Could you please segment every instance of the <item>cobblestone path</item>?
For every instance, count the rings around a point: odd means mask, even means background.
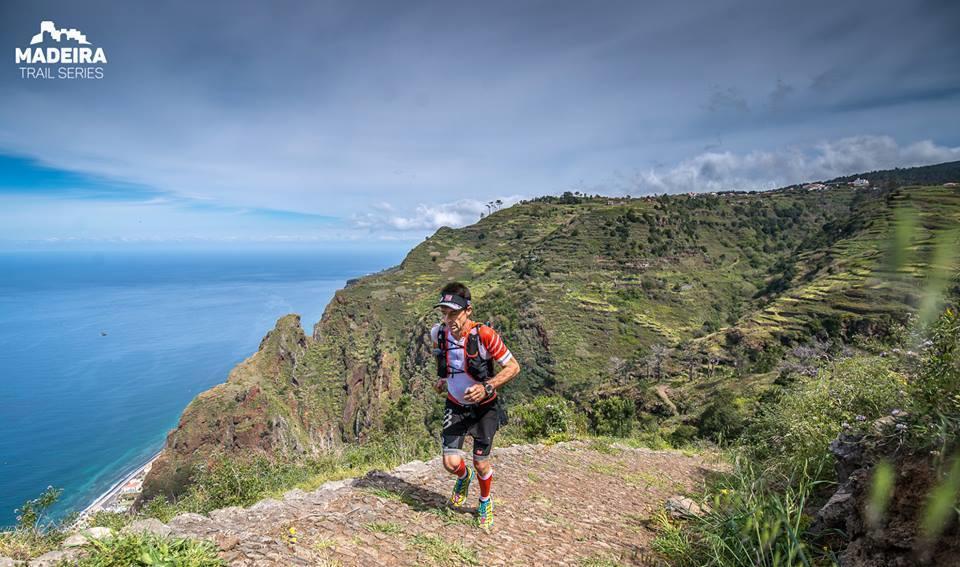
[[[228,564],[240,566],[411,565],[654,565],[653,555],[647,547],[654,534],[645,524],[670,496],[696,489],[717,466],[702,458],[675,451],[656,451],[618,446],[593,448],[589,443],[576,441],[549,446],[531,445],[497,448],[493,454],[495,514],[495,527],[488,533],[474,526],[478,487],[472,486],[467,509],[450,510],[445,502],[454,481],[437,460],[410,463],[388,472],[374,472],[362,478],[329,483],[311,493],[297,490],[286,493],[282,500],[266,500],[247,508],[228,508],[205,515],[181,514],[168,523],[173,535],[215,540]]]

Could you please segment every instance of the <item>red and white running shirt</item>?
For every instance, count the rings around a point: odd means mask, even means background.
[[[455,339],[448,327],[446,334],[448,354],[448,369],[449,377],[447,381],[448,394],[457,402],[464,405],[471,404],[464,399],[464,393],[469,387],[479,383],[466,374],[464,366],[466,342],[469,331],[464,333],[459,342]],[[479,343],[479,356],[484,360],[494,359],[501,365],[505,365],[511,359],[512,355],[497,332],[487,325],[480,325],[475,322],[469,322],[471,332],[474,325],[478,327]],[[431,330],[431,338],[435,347],[439,344],[438,336],[440,324],[438,322]]]

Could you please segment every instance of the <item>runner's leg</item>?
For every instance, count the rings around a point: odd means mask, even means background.
[[[444,427],[441,434],[443,465],[448,472],[462,478],[466,475],[466,465],[462,449],[466,431],[466,424],[461,410],[447,400],[444,415]]]
[[[466,461],[460,455],[452,454],[443,454],[443,464],[445,469],[452,474],[456,475],[459,478],[465,478],[467,475],[467,470]]]
[[[491,465],[488,460],[478,461],[474,460],[474,465],[478,474],[478,481],[480,488],[480,499],[485,500],[489,498],[492,484],[493,471]]]
[[[474,438],[474,467],[477,471],[477,477],[480,488],[480,496],[477,511],[477,517],[478,525],[484,529],[490,529],[493,525],[493,516],[494,504],[491,494],[491,489],[493,473],[491,464],[489,460],[489,455],[491,447],[491,443],[483,443]]]
[[[499,425],[499,415],[495,407],[489,407],[480,418],[474,431],[474,447],[473,454],[474,468],[476,469],[481,490],[480,499],[485,500],[489,498],[492,481],[492,467],[489,459],[492,450],[493,440]]]
[[[465,412],[455,406],[448,400],[445,410],[444,423],[444,428],[442,432],[443,460],[444,469],[457,476],[449,501],[450,505],[457,507],[462,506],[468,495],[470,485],[475,477],[475,473],[467,467],[466,461],[462,453],[462,447],[469,421]]]

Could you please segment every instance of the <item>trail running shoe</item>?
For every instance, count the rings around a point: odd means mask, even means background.
[[[481,500],[478,506],[478,523],[479,527],[487,530],[493,527],[494,521],[494,505],[492,496],[485,501]]]
[[[463,505],[468,495],[469,488],[476,475],[474,469],[468,467],[468,474],[464,479],[459,478],[457,479],[449,500],[450,504],[455,507],[459,507]]]

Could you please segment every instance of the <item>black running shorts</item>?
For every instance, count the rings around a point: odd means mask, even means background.
[[[488,458],[492,448],[493,438],[499,426],[500,421],[497,400],[491,400],[481,405],[473,406],[461,406],[447,398],[445,406],[442,435],[443,454],[460,454],[466,435],[472,436],[474,442],[473,457],[477,462]]]

